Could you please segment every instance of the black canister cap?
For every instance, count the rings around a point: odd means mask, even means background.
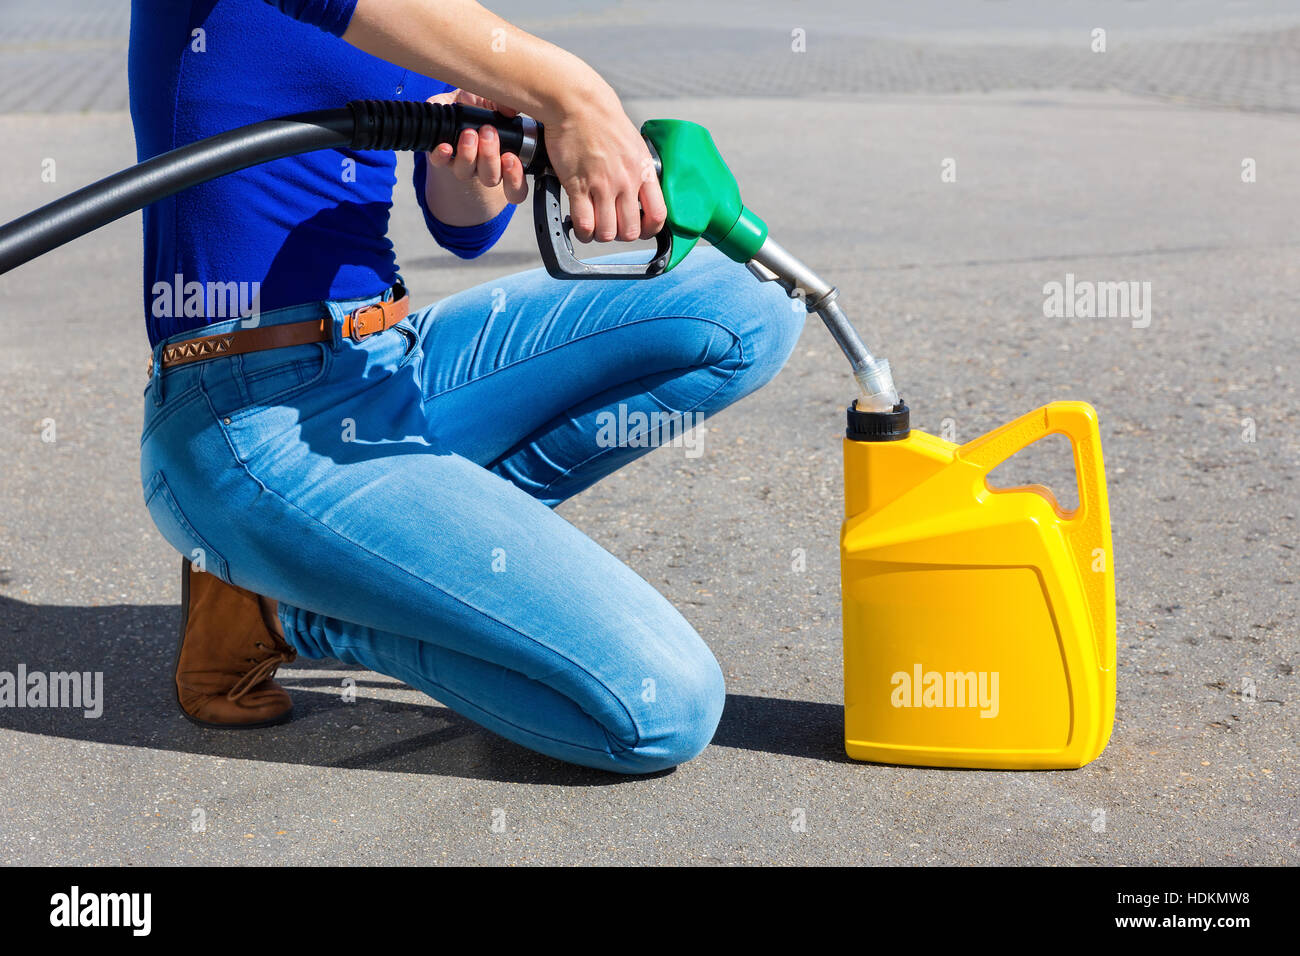
[[[849,440],[860,441],[897,441],[908,437],[910,433],[910,415],[908,407],[901,399],[889,412],[870,412],[858,410],[855,402],[848,405],[846,436]]]

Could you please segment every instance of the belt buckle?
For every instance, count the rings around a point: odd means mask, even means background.
[[[359,343],[369,336],[383,329],[384,321],[384,314],[381,304],[372,304],[360,308],[354,311],[351,316],[351,328],[348,336],[355,342]],[[377,313],[378,322],[376,327],[368,330],[364,328],[366,321],[365,316],[370,312]]]

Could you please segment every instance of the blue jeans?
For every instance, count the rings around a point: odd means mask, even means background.
[[[313,303],[261,314],[261,326],[330,317],[333,340],[205,360],[155,373],[145,391],[140,471],[147,507],[162,536],[183,555],[201,557],[208,573],[277,600],[286,638],[303,656],[335,658],[395,677],[511,741],[571,763],[628,773],[654,772],[692,758],[709,743],[725,699],[722,671],[695,629],[654,588],[551,509],[655,446],[673,441],[684,454],[681,426],[711,415],[763,385],[783,366],[802,328],[803,316],[773,283],[759,284],[742,266],[703,246],[665,277],[639,281],[558,281],[537,269],[488,282],[413,313],[393,328],[356,342],[339,334],[345,313],[381,298]],[[237,317],[174,336],[154,349],[155,368],[163,344],[240,327]],[[644,253],[623,253],[603,261],[644,259]]]

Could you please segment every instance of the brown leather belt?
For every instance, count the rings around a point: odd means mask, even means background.
[[[160,366],[163,370],[171,367],[214,358],[274,348],[328,341],[332,339],[332,317],[328,316],[296,323],[235,330],[227,333],[191,338],[168,345],[162,350]],[[341,334],[359,342],[371,335],[389,329],[406,317],[409,311],[409,296],[404,286],[399,283],[392,286],[392,299],[360,307],[344,316]],[[151,356],[148,367],[148,377],[153,375],[153,360]]]

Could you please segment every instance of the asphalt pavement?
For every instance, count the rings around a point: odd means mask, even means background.
[[[873,350],[889,358],[919,427],[964,441],[1055,398],[1084,398],[1098,408],[1110,491],[1118,593],[1118,707],[1111,743],[1095,763],[1071,772],[942,771],[856,763],[844,757],[837,536],[842,510],[840,438],[852,381],[827,332],[811,319],[789,364],[769,386],[708,422],[702,456],[660,448],[562,507],[559,512],[657,586],[697,628],[723,665],[730,697],[714,743],[692,763],[645,779],[571,768],[500,740],[394,680],[334,664],[298,663],[281,671],[298,713],[285,727],[236,733],[199,729],[181,718],[170,695],[171,654],[179,611],[178,562],[142,506],[137,460],[147,348],[141,312],[140,219],[133,215],[0,278],[0,669],[102,671],[105,711],[94,719],[66,710],[0,709],[0,860],[13,863],[1244,864],[1299,863],[1297,566],[1300,252],[1300,31],[1283,4],[1235,4],[1223,20],[1207,5],[1094,5],[1098,16],[1146,16],[1104,54],[1091,53],[1087,11],[1043,22],[1026,3],[989,4],[985,22],[928,2],[910,23],[806,3],[808,53],[789,49],[796,19],[779,4],[715,5],[639,4],[563,3],[527,26],[574,47],[617,78],[632,117],[679,116],[707,125],[776,239],[841,288],[841,301]],[[16,67],[0,93],[0,223],[131,163],[135,153],[119,70],[126,18],[119,5],[17,0],[0,38]],[[419,302],[539,264],[527,215],[519,215],[491,254],[463,263],[432,244],[401,174],[392,237]],[[1078,280],[1150,282],[1150,320],[1044,317],[1044,284]],[[1067,450],[1047,443],[1015,460],[1006,481],[1072,485]],[[86,63],[56,91],[49,47],[76,42]],[[19,76],[45,103],[13,92]]]

